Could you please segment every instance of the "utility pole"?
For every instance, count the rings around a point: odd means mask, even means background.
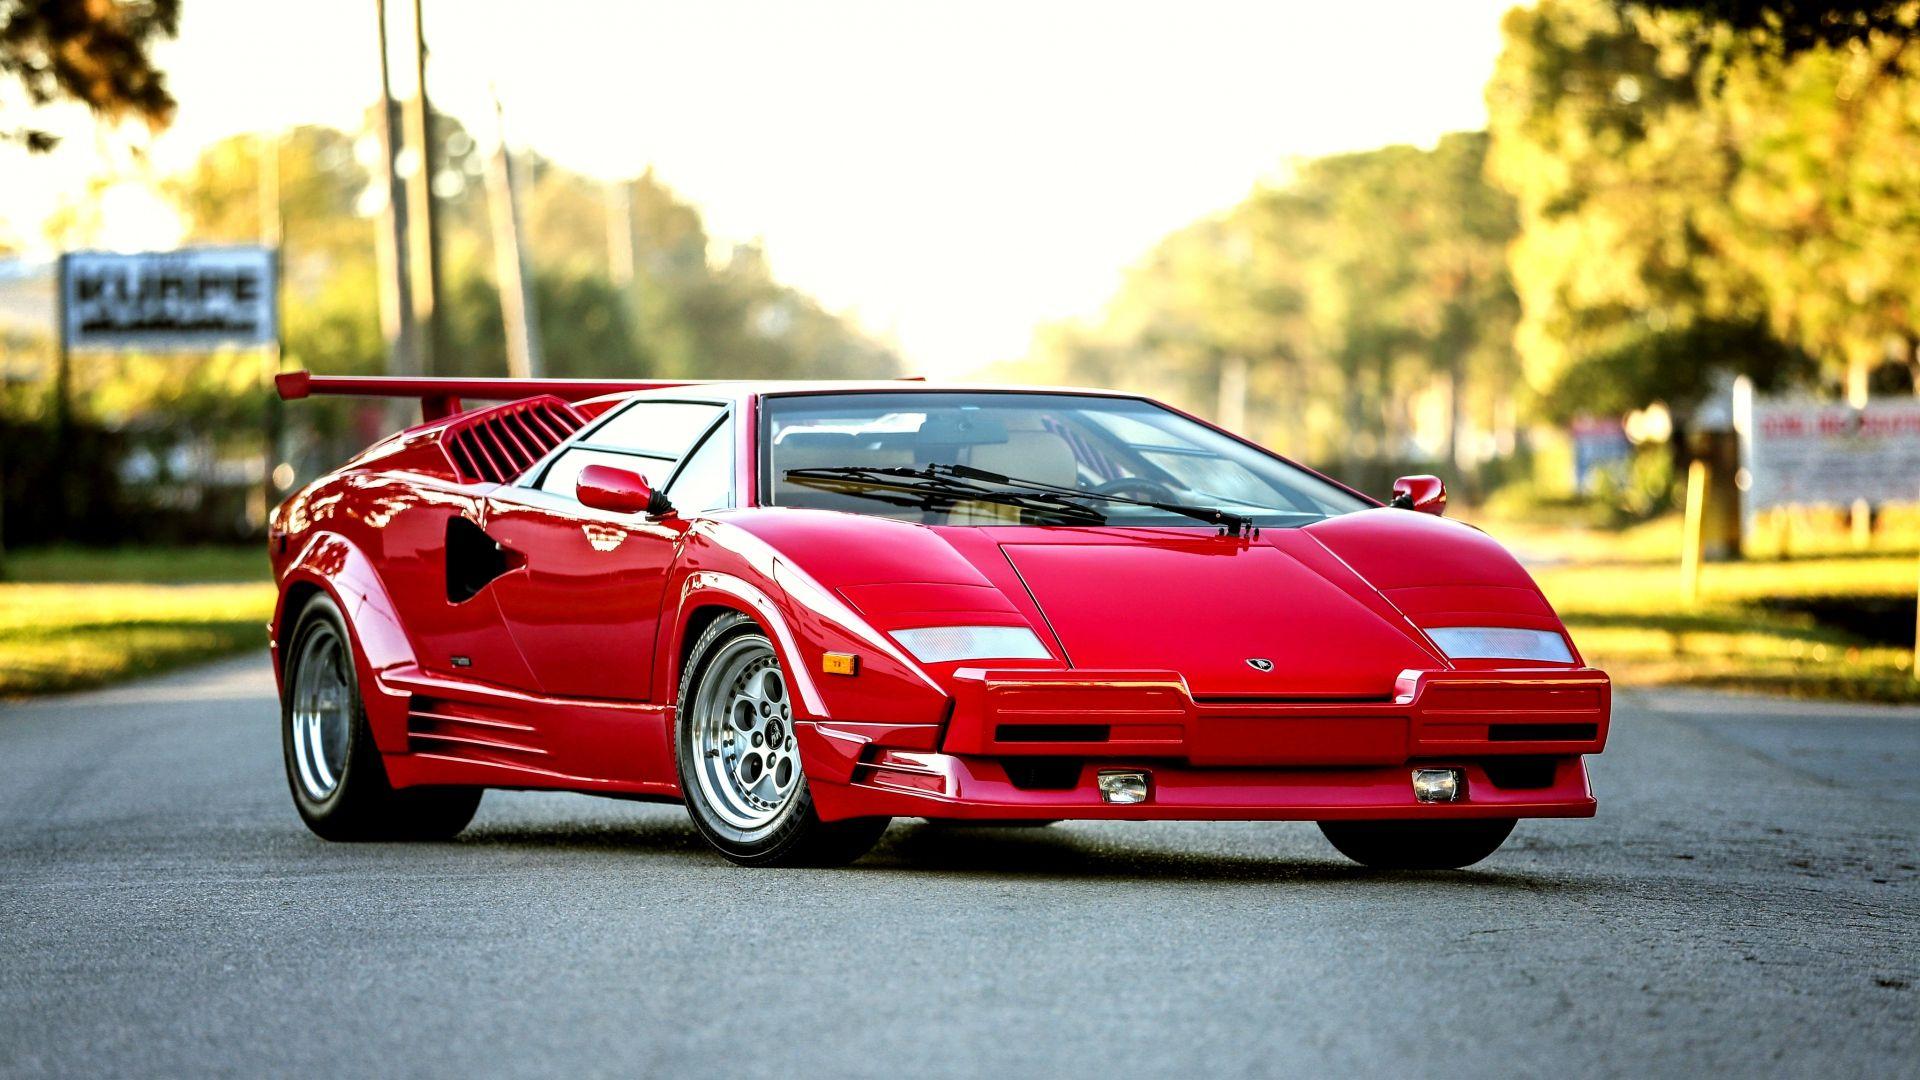
[[[523,246],[521,220],[502,108],[496,91],[493,96],[498,144],[488,168],[489,203],[498,288],[505,332],[509,375],[516,378],[539,378],[545,373],[535,298],[532,292],[527,258]]]
[[[1849,358],[1846,384],[1847,402],[1856,410],[1865,410],[1869,403],[1872,365],[1858,355]],[[1849,507],[1849,523],[1853,546],[1857,551],[1870,548],[1873,520],[1873,507],[1866,499],[1855,499]]]
[[[1238,354],[1222,356],[1220,363],[1218,386],[1218,398],[1215,421],[1221,427],[1238,434],[1244,434],[1246,427],[1246,410],[1249,376],[1249,364],[1246,357]]]
[[[406,103],[405,141],[417,157],[417,169],[407,180],[408,196],[409,267],[412,280],[412,306],[418,331],[417,354],[422,375],[434,375],[443,361],[444,339],[440,310],[440,265],[436,207],[432,189],[439,156],[431,132],[431,112],[427,83],[427,56],[421,0],[412,0],[410,31],[415,81],[414,94]]]
[[[603,185],[610,279],[615,286],[623,290],[632,282],[635,271],[635,255],[633,242],[631,180],[621,180]]]
[[[57,347],[55,372],[54,425],[55,462],[53,468],[55,486],[52,510],[55,523],[54,534],[64,540],[71,518],[73,481],[70,463],[74,456],[71,373],[71,354],[69,338],[68,279],[69,254],[61,252],[56,263],[56,293]]]
[[[376,250],[379,267],[382,329],[387,348],[387,373],[391,375],[416,375],[422,372],[417,350],[418,329],[414,320],[408,253],[407,191],[395,162],[402,141],[396,136],[396,110],[392,89],[386,0],[374,0],[380,57],[380,98],[376,125],[381,144],[381,164],[378,180],[384,184],[385,197]]]
[[[0,397],[0,430],[9,425],[7,407],[13,373],[12,354],[10,347],[0,342]],[[7,579],[6,564],[5,531],[6,473],[5,464],[6,438],[0,433],[0,583]]]
[[[280,298],[283,288],[283,227],[280,180],[280,135],[263,133],[259,138],[259,199],[260,241],[273,255],[273,308],[274,334],[272,342],[266,347],[263,366],[265,371],[264,463],[261,488],[263,499],[260,521],[263,527],[280,498],[280,483],[275,474],[282,459],[284,413],[274,385],[274,377],[281,371],[283,331],[281,325],[282,308]]]

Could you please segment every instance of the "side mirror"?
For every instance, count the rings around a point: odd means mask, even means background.
[[[631,470],[596,464],[584,467],[576,480],[576,497],[581,504],[594,509],[623,514],[641,513],[657,517],[671,512],[672,508],[664,494],[652,488],[643,477]]]
[[[1393,495],[1388,504],[1392,507],[1411,510],[1444,517],[1448,497],[1444,483],[1434,475],[1414,475],[1398,478],[1393,485]]]

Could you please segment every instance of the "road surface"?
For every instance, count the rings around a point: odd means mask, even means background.
[[[950,831],[897,822],[879,851],[847,871],[746,871],[705,852],[679,809],[560,795],[489,793],[470,831],[451,844],[347,846],[319,842],[299,825],[284,789],[270,678],[254,657],[122,688],[0,708],[0,1076],[831,1075],[1369,1076],[1920,1074],[1920,710],[1841,708],[1689,693],[1621,694],[1610,751],[1593,765],[1602,815],[1593,821],[1524,822],[1504,850],[1472,872],[1369,874],[1342,861],[1308,824],[1068,824],[1041,831]]]

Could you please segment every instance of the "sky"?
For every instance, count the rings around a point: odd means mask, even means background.
[[[898,345],[913,372],[949,377],[1023,354],[1040,323],[1095,314],[1131,266],[1165,233],[1232,204],[1295,158],[1403,142],[1429,146],[1442,133],[1485,125],[1483,89],[1499,47],[1498,18],[1513,0],[1185,3],[972,0],[967,3],[711,0],[695,3],[469,0],[425,0],[432,97],[475,131],[492,131],[489,86],[503,101],[510,141],[585,173],[616,179],[648,168],[700,210],[721,240],[763,242],[776,275]],[[147,170],[157,175],[186,166],[201,146],[228,135],[318,122],[355,129],[379,85],[372,0],[185,0],[181,36],[158,52],[181,107],[175,126],[151,142]],[[70,136],[56,153],[35,159],[0,150],[0,238],[33,242],[45,217],[104,169],[133,170],[123,137],[93,135],[82,111],[65,108],[33,119]],[[169,243],[169,227],[137,183],[109,194],[103,244],[136,248]]]

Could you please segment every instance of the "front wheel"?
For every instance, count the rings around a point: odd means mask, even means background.
[[[1515,819],[1471,819],[1452,821],[1319,821],[1320,830],[1338,851],[1358,863],[1377,869],[1460,869],[1482,861],[1500,847],[1515,826]]]
[[[678,772],[686,804],[695,827],[725,857],[744,866],[843,865],[863,856],[879,839],[890,819],[871,818],[829,823],[818,818],[797,751],[788,687],[772,643],[750,618],[729,613],[711,624],[692,648],[680,689],[675,741]]]

